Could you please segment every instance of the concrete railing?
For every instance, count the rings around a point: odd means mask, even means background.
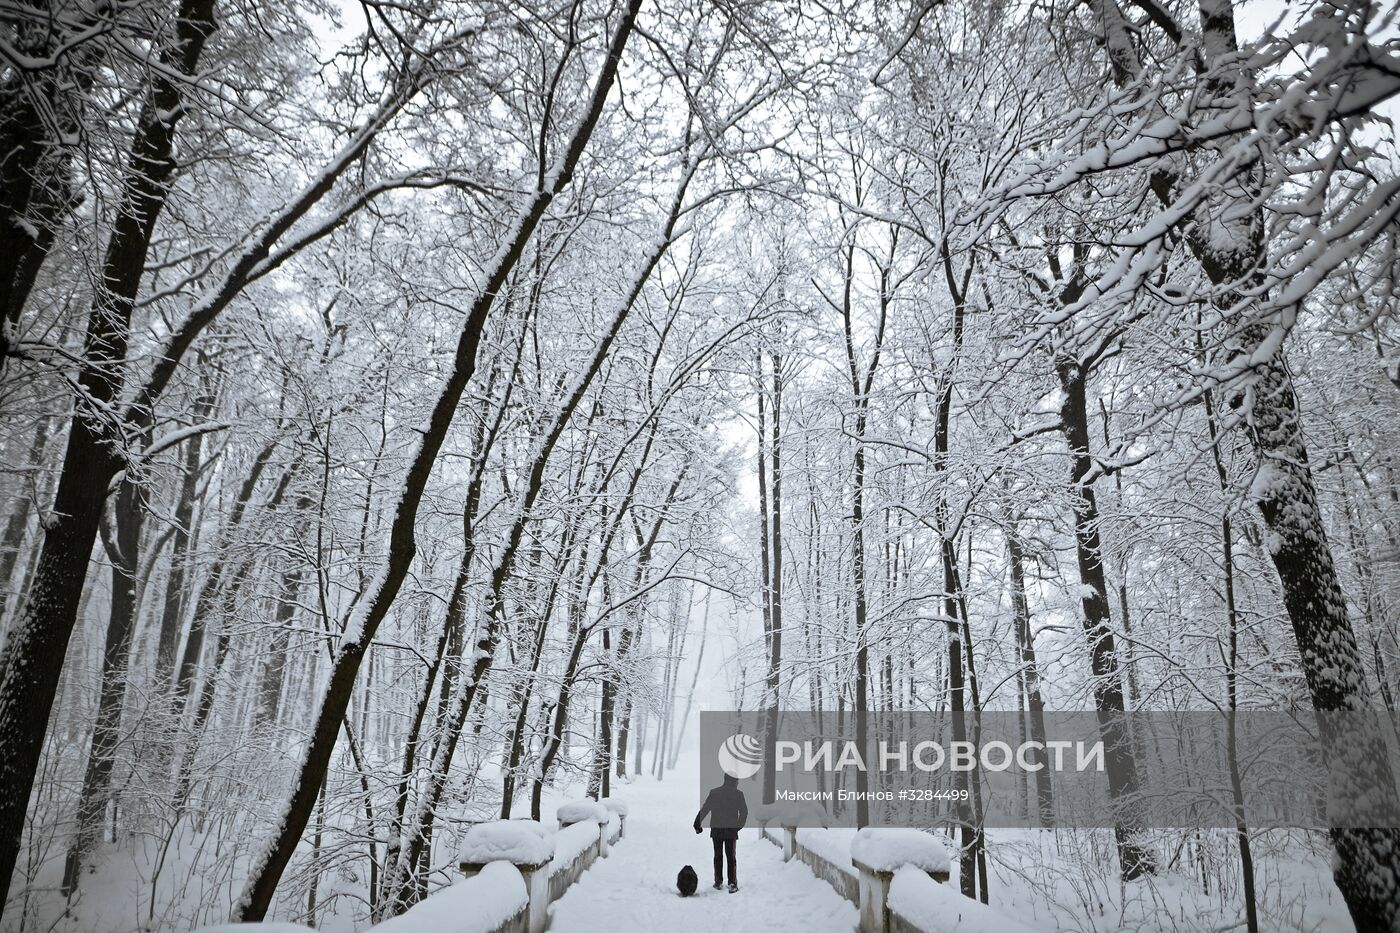
[[[550,868],[548,880],[548,903],[559,899],[598,858],[605,857],[615,831],[606,820],[600,822],[588,821],[562,824],[556,836],[556,853]]]
[[[859,905],[859,876],[852,864],[835,860],[818,850],[803,844],[799,836],[800,830],[796,827],[768,828],[764,830],[766,838],[782,847],[784,860],[789,861],[795,859],[807,865],[814,875],[832,886],[838,894],[854,904]]]
[[[538,852],[519,851],[491,861],[459,861],[463,879],[435,892],[403,914],[371,927],[369,933],[412,933],[428,929],[464,933],[544,933],[549,927],[548,905],[559,899],[598,858],[605,857],[611,845],[622,838],[627,809],[621,801],[605,801],[601,804],[589,801],[560,806],[559,830],[552,835],[552,856],[546,859]],[[547,836],[549,832],[531,823]]]
[[[784,861],[795,859],[807,865],[815,876],[829,883],[837,893],[858,907],[861,933],[941,933],[945,930],[995,930],[1007,933],[1030,933],[1032,927],[963,895],[948,884],[950,875],[946,868],[927,871],[911,866],[895,868],[870,866],[849,854],[848,836],[817,828],[804,829],[793,826],[763,827],[763,836],[783,849]]]

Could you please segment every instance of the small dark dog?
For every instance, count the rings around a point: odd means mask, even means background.
[[[677,878],[677,886],[681,896],[686,897],[694,895],[698,886],[698,876],[692,866],[686,865],[679,872]]]

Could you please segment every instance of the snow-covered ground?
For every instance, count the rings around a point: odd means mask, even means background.
[[[708,835],[695,835],[690,826],[701,798],[694,756],[685,756],[661,782],[644,775],[613,787],[613,795],[628,806],[626,835],[551,907],[554,933],[683,933],[704,929],[806,933],[854,930],[857,910],[799,862],[783,863],[779,846],[760,838],[757,827],[742,830],[738,848],[740,889],[736,894],[710,889],[711,847]],[[1172,845],[1180,834],[1162,834],[1163,871],[1155,878],[1125,886],[1118,881],[1109,831],[1059,832],[1002,829],[988,831],[992,908],[1034,929],[1070,933],[1197,933],[1243,929],[1237,878],[1210,876],[1207,890],[1188,855]],[[219,826],[211,823],[199,834],[190,826],[171,851],[162,873],[161,898],[151,906],[152,877],[159,850],[156,840],[139,838],[108,847],[66,917],[54,872],[47,873],[35,896],[46,900],[21,927],[18,910],[0,929],[0,933],[123,933],[181,931],[226,919],[247,867],[243,852],[220,847]],[[1253,836],[1262,928],[1269,933],[1350,933],[1354,929],[1328,872],[1326,845],[1308,834],[1276,831]],[[362,860],[344,859],[322,877],[317,933],[364,933]],[[854,828],[799,829],[801,843],[838,865],[849,866]],[[948,888],[896,899],[909,909],[958,896],[956,859]],[[549,787],[542,816],[550,824],[559,806],[582,795],[582,786]],[[678,897],[675,876],[685,863],[694,866],[701,883],[695,898]],[[441,863],[455,863],[456,841],[443,832]],[[283,902],[278,919],[296,917]]]
[[[739,890],[735,895],[711,889],[711,848],[708,835],[698,836],[689,828],[701,796],[695,766],[684,758],[660,783],[646,776],[612,790],[630,805],[626,837],[588,871],[551,909],[554,933],[629,933],[633,931],[686,931],[703,929],[808,933],[854,930],[857,910],[799,862],[783,863],[779,846],[761,838],[756,828],[742,830],[738,848]],[[1117,881],[1109,832],[990,831],[994,910],[1024,928],[1082,933],[1201,933],[1244,928],[1237,896],[1222,897],[1192,879],[1179,860],[1148,880],[1124,886]],[[1325,853],[1308,851],[1298,833],[1261,833],[1256,835],[1256,868],[1263,929],[1276,933],[1303,930],[1312,933],[1350,933],[1354,929],[1339,894],[1328,878]],[[798,830],[803,843],[838,864],[849,864],[854,829]],[[701,880],[697,897],[681,899],[676,892],[675,876],[683,864],[692,864]],[[957,898],[957,861],[952,862],[953,880],[937,896]],[[1090,864],[1100,864],[1100,874],[1086,871]]]
[[[645,777],[613,791],[630,806],[625,838],[612,848],[610,856],[596,863],[552,907],[552,933],[619,933],[623,931],[759,930],[810,933],[850,933],[858,920],[856,908],[797,861],[783,863],[779,847],[761,838],[757,829],[742,830],[738,846],[738,893],[712,890],[712,851],[708,833],[696,836],[690,826],[698,806],[698,775],[684,759],[661,783]],[[701,881],[696,896],[682,899],[676,891],[676,875],[684,864],[693,865]]]

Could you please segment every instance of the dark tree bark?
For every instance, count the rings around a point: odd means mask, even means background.
[[[762,626],[765,646],[771,654],[773,635],[772,623],[773,609],[772,571],[770,554],[772,530],[770,495],[768,485],[768,463],[770,455],[767,434],[767,388],[764,384],[763,357],[760,351],[755,360],[757,431],[757,474],[759,515],[760,595]],[[764,735],[763,804],[772,803],[774,799],[776,748],[776,723],[765,719]]]
[[[489,413],[499,370],[493,369],[487,382],[473,435],[473,466],[463,507],[463,551],[433,660],[426,674],[404,748],[393,819],[390,824],[384,866],[384,878],[395,877],[401,855],[402,832],[427,713],[432,703],[435,682],[440,690],[436,722],[444,723],[448,704],[460,663],[468,583],[476,558],[474,529],[489,460],[518,377],[527,321],[516,344],[514,363],[494,417]],[[391,892],[377,892],[372,915],[379,916],[379,905],[390,902]]]
[[[600,690],[598,722],[598,733],[594,759],[590,772],[587,795],[596,800],[610,795],[614,711],[620,658],[614,654],[610,629],[604,628],[602,635],[602,650],[606,665]]]
[[[782,657],[783,613],[782,504],[782,464],[781,441],[783,396],[782,357],[777,350],[769,354],[773,373],[771,435],[768,441],[772,476],[771,495],[771,579],[769,585],[771,610],[769,644],[769,661],[766,684],[766,733],[769,746],[774,748],[778,732]],[[775,800],[774,773],[773,768],[765,768],[764,803],[771,803]],[[775,754],[767,760],[776,759]]]
[[[968,741],[967,691],[971,677],[972,646],[957,567],[957,523],[951,513],[946,492],[940,491],[937,506],[937,524],[940,535],[941,564],[943,573],[943,612],[947,635],[947,663],[953,742]],[[966,324],[966,295],[975,268],[970,260],[960,275],[955,269],[950,246],[946,235],[939,244],[939,257],[945,285],[952,303],[952,354],[947,367],[939,376],[939,391],[935,406],[934,468],[947,478],[951,445],[951,415],[956,368],[961,354]],[[975,771],[957,773],[957,787],[968,796],[957,805],[960,842],[960,891],[967,897],[978,897],[978,881],[981,877],[981,900],[986,903],[988,895],[980,806],[975,804],[979,780]],[[946,190],[947,163],[940,164],[940,191]],[[973,681],[973,713],[980,712]]]
[[[1156,870],[1151,849],[1139,840],[1140,827],[1131,812],[1133,799],[1139,793],[1140,781],[1127,724],[1120,666],[1109,611],[1106,576],[1102,564],[1098,506],[1093,488],[1095,466],[1090,447],[1087,394],[1088,364],[1062,354],[1055,362],[1064,395],[1060,418],[1071,458],[1069,489],[1075,529],[1076,555],[1081,585],[1081,620],[1088,642],[1096,708],[1105,749],[1105,762],[1110,794],[1119,810],[1115,833],[1123,881],[1133,880]]]
[[[626,777],[628,765],[628,750],[631,733],[633,713],[633,700],[631,691],[627,691],[624,697],[618,733],[616,760],[616,776],[620,779]],[[634,641],[636,637],[630,628],[623,633],[622,640],[627,643]]]
[[[1291,378],[1283,361],[1278,358],[1256,371],[1249,417],[1255,453],[1273,480],[1254,484],[1259,509],[1270,532],[1270,551],[1298,645],[1302,669],[1317,711],[1366,711],[1371,705],[1361,652],[1351,623],[1316,495]],[[1391,929],[1400,924],[1400,831],[1389,829],[1335,829],[1330,833],[1337,856],[1333,873],[1358,929]],[[1358,799],[1379,789],[1395,786],[1383,737],[1373,730],[1336,736],[1324,728],[1322,735],[1332,767],[1328,771],[1343,797]],[[1377,799],[1377,812],[1389,808],[1392,822],[1396,817],[1394,800]]]
[[[107,248],[97,294],[89,312],[79,384],[83,395],[75,404],[53,510],[54,519],[46,530],[33,585],[23,612],[5,646],[0,669],[0,785],[7,789],[0,797],[0,902],[15,866],[29,798],[58,681],[111,480],[125,463],[119,433],[114,431],[105,407],[121,398],[121,364],[126,355],[129,324],[156,221],[164,207],[175,162],[172,156],[176,128],[184,113],[181,82],[158,68],[132,144],[127,175]],[[214,32],[213,0],[182,0],[176,32],[159,55],[163,68],[185,75],[193,75],[207,39]]]
[[[35,15],[8,16],[14,50],[32,61],[46,62],[35,70],[9,66],[0,87],[0,373],[5,367],[14,330],[60,226],[77,201],[71,183],[71,157],[77,149],[68,139],[78,136],[97,60],[94,48],[98,17],[119,17],[121,12],[89,10],[47,0],[29,4]],[[89,32],[88,38],[77,38],[77,32]]]
[[[1228,401],[1241,409],[1257,464],[1269,481],[1253,483],[1256,502],[1270,535],[1270,551],[1299,650],[1302,669],[1317,711],[1366,711],[1370,705],[1362,655],[1352,626],[1317,499],[1294,386],[1282,347],[1259,359],[1273,332],[1269,321],[1256,321],[1239,328],[1227,349],[1229,365],[1251,361],[1242,377],[1249,387]],[[1181,228],[1185,243],[1217,292],[1213,299],[1220,310],[1251,309],[1259,301],[1260,271],[1268,265],[1256,166],[1246,166]],[[1334,878],[1358,929],[1393,929],[1400,925],[1400,829],[1333,829]],[[1205,92],[1225,108],[1249,106],[1256,82],[1239,54],[1232,0],[1198,0]],[[1335,736],[1323,729],[1332,776],[1342,797],[1395,786],[1383,738],[1379,734]],[[1118,0],[1095,0],[1093,6],[1106,42],[1114,82],[1122,88],[1140,79],[1145,72]],[[1153,194],[1168,208],[1186,184],[1176,163],[1163,162],[1148,180]],[[1377,820],[1393,827],[1400,822],[1394,799],[1377,800]]]
[[[1040,687],[1038,667],[1024,576],[1025,553],[1023,543],[1014,526],[1008,527],[1006,535],[1010,567],[1011,599],[1022,668],[1022,680],[1028,711],[1029,739],[1041,746],[1030,754],[1031,762],[1043,765],[1034,775],[1039,817],[1042,825],[1047,827],[1053,825],[1053,786],[1049,771],[1045,764],[1044,744],[1046,737],[1044,713],[1045,709]]]
[[[853,619],[857,643],[856,649],[854,714],[856,742],[863,754],[868,754],[870,697],[870,677],[865,530],[866,433],[871,389],[879,367],[885,334],[887,303],[888,267],[881,268],[880,315],[871,358],[862,374],[855,344],[852,299],[855,245],[853,241],[847,244],[844,254],[842,299],[839,303],[828,301],[841,313],[845,353],[854,410],[851,531],[852,539]],[[856,773],[857,805],[857,824],[862,827],[869,825],[869,775],[862,769]]]

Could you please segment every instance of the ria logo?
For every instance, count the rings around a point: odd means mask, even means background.
[[[717,755],[719,764],[724,773],[740,780],[751,778],[762,768],[762,753],[759,741],[752,736],[742,733],[736,733],[725,740],[719,748]]]

